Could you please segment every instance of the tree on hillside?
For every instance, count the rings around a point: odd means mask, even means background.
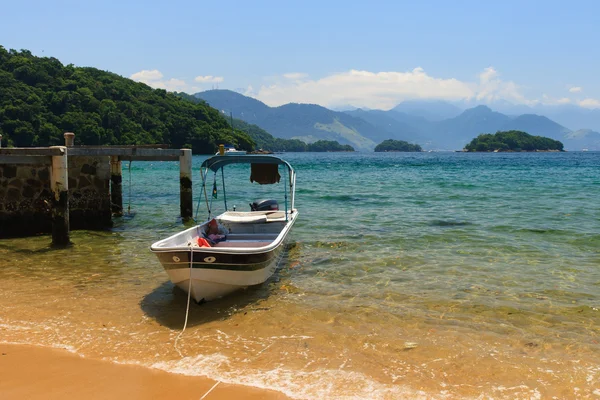
[[[421,152],[422,148],[417,144],[411,144],[405,141],[399,140],[388,139],[377,145],[374,150],[376,152]]]
[[[533,136],[521,131],[512,130],[510,131],[499,131],[494,134],[482,134],[478,136],[465,146],[465,149],[470,152],[514,151],[516,152],[525,151],[563,151],[563,144],[559,141],[544,137],[538,136]]]
[[[7,50],[0,45],[0,132],[9,145],[20,146],[49,146],[63,143],[62,134],[66,131],[76,132],[76,144],[97,145],[167,144],[174,148],[191,147],[195,153],[214,154],[220,143],[230,143],[241,149],[249,151],[253,150],[255,143],[247,133],[238,129],[232,129],[226,119],[216,110],[203,103],[187,101],[174,94],[139,83],[112,73],[92,68],[81,68],[70,65],[64,66],[56,58],[36,57],[26,50]]]

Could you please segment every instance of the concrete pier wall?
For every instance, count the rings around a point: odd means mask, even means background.
[[[50,165],[37,165],[19,164],[15,165],[5,164],[0,166],[0,237],[26,236],[38,233],[48,233],[52,231],[51,208],[53,197],[50,185]]]
[[[53,194],[51,188],[51,165],[27,164],[0,164],[0,237],[27,236],[52,232],[52,206]],[[110,158],[105,156],[98,157],[76,156],[68,157],[69,217],[71,229],[104,229],[112,226],[109,186],[110,182]]]
[[[53,246],[62,247],[70,245],[69,229],[84,229],[97,230],[111,227],[113,210],[117,216],[122,214],[121,161],[180,161],[180,200],[181,216],[184,221],[192,218],[191,149],[176,149],[152,148],[133,146],[129,147],[91,146],[72,147],[74,134],[68,132],[64,134],[66,145],[40,148],[0,148],[0,238],[52,233]]]
[[[110,157],[73,157],[68,157],[69,197],[70,221],[71,229],[103,229],[112,226],[112,215],[110,197]]]

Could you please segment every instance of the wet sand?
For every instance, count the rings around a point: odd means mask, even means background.
[[[89,399],[128,399],[126,400],[161,398],[221,400],[227,399],[276,400],[289,399],[283,393],[251,387],[221,383],[214,387],[217,382],[207,378],[184,376],[132,365],[122,365],[100,360],[86,359],[63,350],[32,346],[0,344],[0,396],[3,400],[22,399]]]

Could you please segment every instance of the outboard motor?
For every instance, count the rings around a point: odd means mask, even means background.
[[[266,211],[279,210],[278,202],[276,200],[270,199],[266,199],[264,200],[260,200],[249,204],[251,209],[251,211]]]

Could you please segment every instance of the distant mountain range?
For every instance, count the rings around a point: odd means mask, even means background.
[[[600,110],[576,109],[572,107],[548,109],[563,120],[571,121],[573,126],[587,128],[573,131],[545,116],[534,113],[534,109],[523,106],[520,110],[533,112],[516,115],[508,115],[491,109],[487,106],[481,105],[464,110],[456,104],[440,101],[405,101],[389,111],[357,109],[343,112],[330,110],[319,105],[290,103],[277,107],[270,107],[260,101],[229,90],[210,90],[194,94],[215,108],[240,119],[259,126],[276,137],[299,139],[309,143],[318,140],[335,140],[343,144],[348,144],[360,151],[372,151],[376,145],[386,139],[401,140],[419,144],[426,150],[460,150],[480,133],[492,133],[505,130],[521,130],[533,135],[539,135],[562,141],[567,150],[600,150],[600,133],[594,130],[596,126],[600,127]],[[574,125],[578,120],[589,125]]]

